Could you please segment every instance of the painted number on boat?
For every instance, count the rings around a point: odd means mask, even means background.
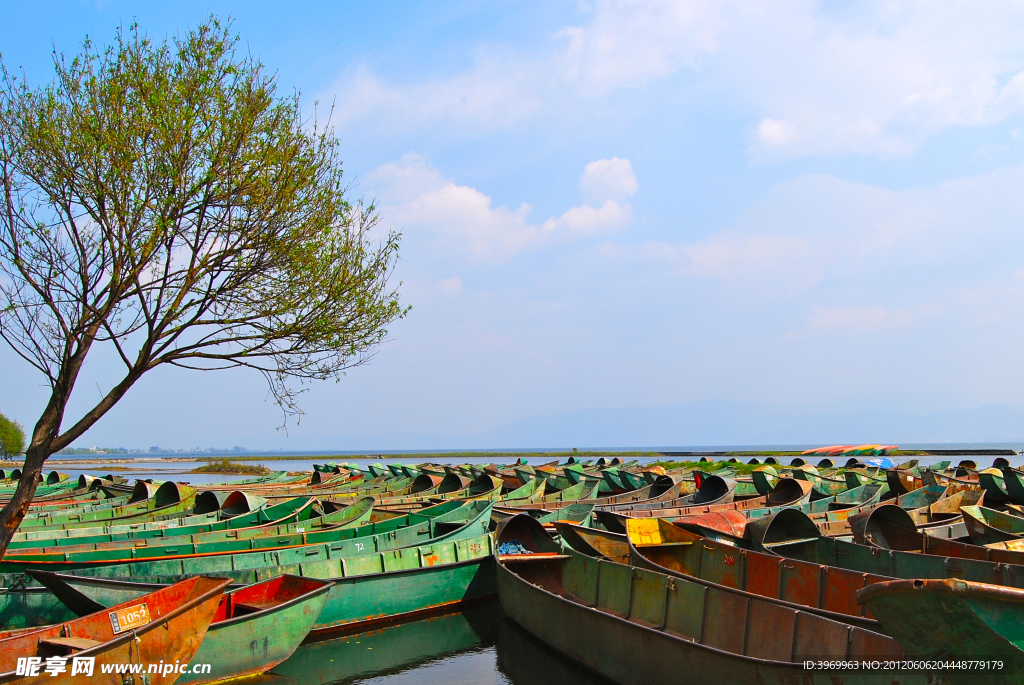
[[[130,629],[142,626],[151,622],[151,619],[147,604],[141,604],[110,612],[109,613],[109,618],[115,635]]]
[[[364,549],[364,543],[355,543],[355,548],[356,546],[357,551],[363,551]]]

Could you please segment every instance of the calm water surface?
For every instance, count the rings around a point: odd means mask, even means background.
[[[289,660],[255,681],[261,685],[316,685],[365,683],[398,685],[609,685],[606,681],[538,642],[504,614],[497,600],[466,610],[302,646]]]

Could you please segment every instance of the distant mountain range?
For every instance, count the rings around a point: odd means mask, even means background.
[[[858,411],[815,411],[805,406],[779,406],[750,402],[724,401],[704,401],[654,407],[596,408],[520,419],[484,432],[461,436],[413,433],[338,436],[338,449],[438,449],[575,447],[584,448],[641,446],[782,445],[812,445],[859,443],[909,444],[914,443],[1012,443],[1024,441],[1024,411],[1001,405],[987,405],[965,410],[948,410],[922,415],[896,410]]]

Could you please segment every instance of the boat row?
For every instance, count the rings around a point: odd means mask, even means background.
[[[542,464],[318,464],[313,470],[193,487],[184,483],[48,474],[48,487],[35,501],[0,563],[0,636],[4,643],[3,682],[51,682],[45,667],[65,663],[69,680],[76,663],[93,658],[97,674],[80,682],[121,682],[122,673],[99,673],[108,664],[190,664],[201,669],[148,675],[150,683],[213,683],[262,673],[284,662],[300,643],[454,609],[498,595],[504,611],[533,636],[606,678],[623,683],[922,683],[1023,682],[1024,670],[1013,670],[1024,644],[1019,628],[1024,597],[1024,513],[1013,500],[991,502],[985,471],[967,463],[832,466],[707,463],[654,466],[619,460],[586,461]],[[909,660],[922,668],[836,670],[835,663],[902,663]],[[980,673],[940,665],[978,658],[1005,666]]]

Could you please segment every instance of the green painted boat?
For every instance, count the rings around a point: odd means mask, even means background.
[[[583,554],[597,558],[603,558],[621,564],[630,564],[630,550],[626,535],[567,522],[555,522],[554,527],[562,543]]]
[[[167,481],[159,486],[151,498],[147,489],[139,488],[140,498],[120,507],[84,513],[70,513],[65,516],[57,515],[24,520],[18,529],[22,531],[36,527],[55,527],[63,525],[80,525],[104,521],[126,521],[139,518],[180,513],[190,509],[193,505],[197,494],[195,489],[183,484]]]
[[[955,682],[1018,685],[1022,680],[1019,669],[1024,660],[1024,591],[955,579],[937,580],[918,580],[893,581],[872,585],[858,592],[857,599],[869,608],[906,651],[907,656],[939,660],[982,660],[1003,662],[999,667],[961,673]]]
[[[449,473],[443,476],[422,473],[415,477],[413,485],[408,496],[398,496],[381,499],[379,506],[384,509],[410,504],[421,505],[431,502],[431,499],[446,496],[454,496],[467,490],[474,481],[464,476],[454,473]]]
[[[610,680],[625,685],[695,685],[704,683],[782,685],[802,684],[897,685],[933,682],[925,673],[846,671],[838,681],[836,672],[806,670],[802,662],[807,657],[846,659],[898,657],[900,650],[892,638],[763,600],[747,598],[680,578],[584,555],[566,546],[558,547],[536,522],[522,514],[502,522],[496,534],[499,544],[515,541],[527,549],[528,554],[496,556],[499,598],[506,613],[536,638]]]
[[[437,531],[443,533],[414,545],[378,552],[306,562],[302,558],[280,559],[279,563],[261,567],[237,567],[232,571],[217,571],[242,584],[288,573],[307,578],[328,580],[333,583],[322,611],[314,624],[311,635],[323,635],[341,629],[348,629],[386,620],[404,619],[495,595],[492,555],[492,539],[488,531],[490,515],[490,502],[472,502],[463,504],[463,509],[477,513],[473,519],[454,522],[440,522]],[[61,580],[99,604],[106,605],[127,599],[143,589],[139,581],[125,582],[121,580],[109,582],[95,576],[76,573],[62,576]],[[142,580],[165,584],[175,581],[178,574]]]
[[[374,477],[389,475],[395,476],[385,465],[369,464],[365,469]]]
[[[185,673],[175,683],[205,684],[257,675],[267,671],[289,658],[309,633],[326,603],[331,582],[283,575],[275,578],[224,593],[216,612],[192,661],[196,663],[212,665],[211,672],[203,674]],[[33,577],[46,587],[77,615],[82,616],[105,610],[119,602],[99,603],[69,584],[61,574],[33,571]],[[167,585],[128,582],[126,591],[110,593],[128,601],[162,589]],[[75,578],[73,582],[86,586],[89,581]]]
[[[887,490],[887,484],[867,484],[848,490],[833,497],[798,503],[741,511],[750,520],[774,515],[783,509],[793,508],[806,513],[817,523],[823,520],[828,521],[842,520],[848,517],[850,511],[858,511],[863,508],[872,506],[880,502],[882,497]]]
[[[286,679],[287,685],[324,685],[328,683],[375,683],[416,668],[441,662],[462,654],[474,655],[495,645],[495,634],[504,623],[500,607],[493,601],[470,607],[462,607],[462,611],[433,615],[380,628],[375,626],[360,632],[346,632],[344,636],[303,644],[289,660],[275,668],[266,680]]]
[[[275,471],[265,476],[258,476],[250,478],[205,483],[201,486],[207,489],[222,489],[235,490],[244,489],[250,486],[269,485],[274,484],[281,485],[303,481],[307,476],[288,476],[286,471]]]
[[[381,500],[380,508],[385,511],[412,511],[437,502],[456,499],[465,500],[488,499],[499,499],[503,485],[502,479],[485,474],[472,479],[453,473],[448,473],[433,495],[407,497],[387,498]]]
[[[354,527],[332,527],[277,536],[219,540],[212,542],[176,544],[158,540],[153,544],[128,548],[101,549],[94,551],[38,553],[31,549],[17,555],[5,555],[0,562],[0,575],[23,573],[28,567],[59,572],[88,569],[95,573],[111,573],[115,577],[150,575],[141,571],[146,564],[171,566],[196,564],[196,569],[219,569],[230,563],[224,557],[243,559],[250,555],[287,554],[327,558],[344,550],[387,549],[414,544],[423,536],[422,530],[432,530],[431,522],[436,515],[459,510],[457,506],[428,513],[422,518],[401,517]],[[194,573],[206,573],[206,570],[198,570]]]
[[[509,508],[526,507],[546,508],[553,505],[573,503],[585,499],[594,499],[599,491],[599,484],[580,483],[564,490],[544,495],[538,499],[527,498],[523,499],[514,499],[508,498],[501,501],[500,506]]]
[[[773,567],[778,565],[778,560],[762,553],[746,550],[740,552],[710,540],[702,540],[693,532],[660,522],[645,520],[630,525],[628,535],[574,527],[563,534],[563,524],[557,525],[563,541],[578,551],[592,556],[599,555],[619,563],[629,564],[671,576],[691,578],[694,582],[719,590],[729,590],[750,599],[766,600],[793,610],[810,612],[816,615],[876,632],[884,632],[876,621],[869,617],[850,613],[850,608],[855,607],[852,596],[843,604],[835,605],[846,611],[833,611],[828,599],[823,601],[800,593],[792,582]],[[830,592],[842,589],[841,585],[833,580],[828,586]],[[764,577],[744,577],[744,570],[750,573],[764,572]],[[631,542],[630,536],[642,542],[638,545]],[[706,544],[709,549],[693,549]],[[781,581],[772,586],[771,580]]]
[[[816,467],[810,465],[806,465],[792,470],[792,478],[810,481],[814,487],[813,490],[812,499],[820,499],[829,497],[833,497],[849,489],[849,484],[845,478],[841,479],[830,478],[819,473]]]
[[[1011,503],[1018,505],[1024,504],[1024,473],[1007,465],[1000,470],[1003,476],[1003,486],[1007,493],[1008,498]]]
[[[319,491],[314,495],[320,500],[342,501],[367,496],[374,496],[379,498],[396,497],[409,494],[416,479],[408,478],[387,478],[379,477],[368,483],[337,489],[332,488],[327,490]],[[278,495],[271,495],[269,499],[278,499]]]
[[[809,501],[813,486],[810,482],[786,477],[779,480],[770,495],[732,502],[730,480],[717,477],[708,477],[697,493],[683,499],[650,505],[642,504],[631,506],[602,507],[596,514],[602,523],[616,532],[624,532],[623,524],[612,523],[629,517],[636,518],[656,517],[671,518],[729,510],[745,511],[802,504]],[[671,506],[681,501],[683,506]]]
[[[387,551],[426,546],[437,541],[462,540],[488,533],[491,502],[464,502],[452,501],[396,518],[333,532],[341,541],[265,551],[136,561],[92,566],[75,570],[75,576],[167,584],[196,575],[206,573],[231,577],[236,583],[251,584],[285,573],[327,579],[343,576],[384,563],[380,555]],[[38,586],[27,574],[0,574],[0,627],[11,629],[66,621],[68,610],[47,589]],[[33,564],[34,569],[56,570],[53,565]],[[349,561],[358,556],[362,561]]]
[[[593,473],[581,468],[565,468],[563,472],[567,481],[570,486],[585,482],[591,484],[602,484],[607,489],[607,485],[604,481],[603,477],[599,472]]]
[[[119,523],[115,525],[101,525],[68,527],[69,523],[54,529],[40,529],[16,533],[11,545],[38,546],[38,544],[60,544],[55,540],[69,540],[68,544],[76,544],[75,540],[103,541],[103,536],[108,536],[110,540],[137,537],[158,537],[166,535],[187,534],[246,527],[271,523],[285,523],[290,516],[301,516],[300,512],[314,502],[313,498],[299,497],[276,504],[269,505],[245,493],[238,492],[237,496],[227,498],[218,509],[214,508],[203,513],[177,518],[172,516],[150,521]],[[199,497],[194,511],[199,510]]]
[[[962,506],[961,511],[965,527],[972,543],[976,545],[985,545],[1019,539],[1024,535],[1024,518],[1018,517],[981,506]]]
[[[563,522],[581,525],[589,525],[592,521],[595,505],[591,503],[577,502],[551,512],[538,516],[537,521],[546,527],[552,526],[557,522]]]
[[[777,470],[771,466],[762,466],[752,471],[750,475],[754,486],[759,495],[764,496],[768,495],[774,488],[779,476]]]
[[[33,537],[12,542],[7,554],[17,554],[41,548],[57,548],[70,551],[82,545],[92,545],[108,543],[147,546],[147,540],[164,540],[174,537],[188,536],[218,532],[226,532],[229,538],[239,535],[236,531],[298,523],[338,511],[343,505],[325,505],[312,498],[297,498],[272,506],[260,506],[255,510],[227,516],[223,510],[204,515],[175,520],[176,525],[157,527],[127,526],[104,528],[85,528],[58,532],[73,533],[55,538]],[[201,523],[190,523],[194,519]]]
[[[502,500],[524,500],[530,502],[534,502],[543,498],[546,492],[546,487],[547,481],[540,479],[534,479],[502,496]]]
[[[193,554],[207,553],[211,550],[223,550],[225,542],[232,551],[246,551],[256,548],[243,543],[249,539],[261,549],[293,545],[296,535],[329,529],[337,530],[362,524],[370,519],[375,501],[374,497],[365,497],[348,504],[323,503],[313,500],[295,516],[289,516],[289,522],[198,533],[166,535],[156,538],[90,542],[75,540],[75,544],[68,544],[21,549],[14,553],[10,549],[2,559],[6,562],[25,561],[27,557],[44,561],[61,554],[66,562],[89,557],[82,552],[102,552],[104,562],[155,557],[167,557],[169,548],[179,549],[188,548],[195,550]],[[112,552],[116,550],[123,552],[119,560]],[[278,537],[282,545],[273,544]]]
[[[998,469],[990,468],[978,472],[979,483],[986,493],[985,498],[986,503],[992,506],[1002,506],[1012,501],[1006,487],[1004,480],[1002,471]]]
[[[891,545],[899,534],[912,542],[914,551],[868,546],[838,538],[824,537],[806,514],[793,510],[782,511],[773,517],[748,524],[748,530],[759,525],[760,531],[752,531],[754,541],[764,534],[764,540],[757,543],[758,548],[788,559],[789,563],[806,562],[814,565],[815,573],[821,573],[819,566],[829,566],[892,579],[907,578],[939,579],[958,577],[978,582],[1024,588],[1024,554],[966,544],[927,535],[918,531],[904,510],[890,506],[885,510],[901,514],[909,522],[902,532],[885,531]]]
[[[601,473],[605,483],[610,491],[615,494],[619,494],[637,489],[634,485],[631,479],[625,477],[623,471],[618,468],[611,467],[604,469]]]

